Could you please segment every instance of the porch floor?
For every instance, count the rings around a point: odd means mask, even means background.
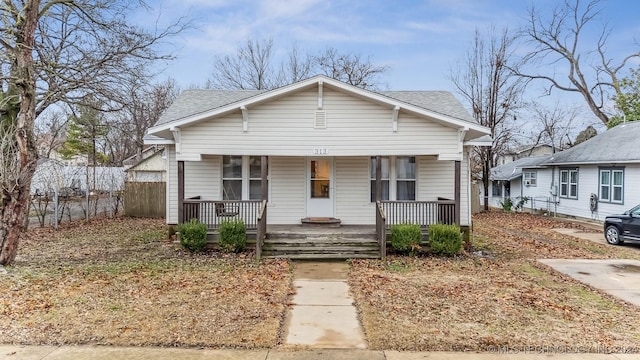
[[[375,235],[375,225],[343,225],[339,227],[324,227],[318,226],[314,227],[304,226],[301,224],[293,224],[289,225],[267,225],[267,236],[272,233],[281,234],[297,234],[313,236],[332,235]]]

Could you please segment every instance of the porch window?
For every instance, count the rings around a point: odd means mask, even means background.
[[[577,199],[578,197],[577,189],[578,187],[578,169],[575,168],[571,169],[560,169],[560,197],[566,198]]]
[[[242,200],[242,156],[223,156],[223,200]]]
[[[260,156],[249,156],[249,200],[262,200],[262,165]]]
[[[245,199],[254,200],[262,199],[261,156],[241,156],[225,155],[223,158],[223,200],[241,200]]]
[[[382,188],[381,200],[399,200],[412,201],[416,200],[416,157],[381,157],[382,163],[382,172],[381,176]],[[370,186],[371,202],[376,202],[376,157],[372,157],[370,161]]]
[[[611,167],[607,168],[599,168],[599,200],[602,202],[623,203],[624,172],[624,168],[614,168]]]
[[[390,159],[387,157],[381,157],[381,171],[382,193],[381,200],[389,200],[390,169]],[[372,157],[370,161],[370,165],[371,169],[370,174],[371,198],[371,202],[375,202],[377,197],[376,190],[376,157]]]
[[[415,172],[415,163],[416,161],[415,157],[398,157],[396,160],[397,186],[397,193],[396,200],[415,200],[416,179]]]

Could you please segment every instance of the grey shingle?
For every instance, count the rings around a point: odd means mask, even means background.
[[[567,164],[611,163],[622,162],[640,162],[640,120],[619,125],[571,148],[555,154],[550,160],[545,163],[550,165]]]
[[[168,124],[172,122],[238,102],[266,92],[262,90],[197,90],[185,90],[158,120],[155,126]],[[442,91],[383,91],[374,93],[387,97],[391,100],[399,101],[408,104],[427,110],[471,123],[477,124],[468,112],[456,98],[450,92]]]
[[[546,156],[526,157],[522,158],[506,164],[495,167],[491,169],[490,180],[500,180],[509,181],[520,177],[522,173],[522,169],[529,168],[537,168],[551,158],[551,155],[544,155]]]

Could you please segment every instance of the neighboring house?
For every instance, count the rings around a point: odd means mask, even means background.
[[[517,147],[509,151],[502,155],[497,158],[497,164],[502,165],[507,164],[516,160],[528,157],[534,157],[546,155],[549,155],[553,153],[553,147],[549,145],[545,144],[541,144],[537,145],[525,145]]]
[[[534,198],[538,198],[542,196],[548,196],[549,185],[551,180],[550,172],[541,171],[542,167],[540,165],[549,159],[551,155],[544,156],[525,157],[491,169],[490,179],[491,183],[489,190],[489,205],[493,207],[502,207],[502,204],[506,198],[510,198],[516,202],[525,197],[532,199],[528,202],[526,207],[530,207],[534,202]]]
[[[345,224],[376,225],[376,187],[381,187],[382,206],[387,210],[387,223],[410,221],[425,225],[439,221],[456,222],[463,227],[470,226],[469,187],[469,155],[472,145],[491,145],[477,139],[490,133],[488,128],[478,125],[451,93],[439,91],[367,91],[324,76],[317,76],[275,90],[263,91],[189,90],[183,92],[153,127],[148,130],[146,143],[165,145],[167,161],[167,223],[175,224],[196,216],[214,228],[218,218],[232,213],[244,218],[250,224],[255,224],[258,211],[242,213],[243,209],[262,207],[262,200],[267,200],[268,224],[300,224],[302,220],[333,219]],[[452,217],[444,220],[441,215],[445,208],[452,209]]]
[[[548,167],[552,177],[551,191],[556,203],[558,213],[577,217],[592,218],[603,220],[606,215],[621,213],[640,203],[640,121],[621,124],[581,143],[569,149],[553,155],[544,165]],[[590,205],[593,199],[594,206]]]
[[[617,126],[569,149],[546,157],[527,158],[492,169],[492,193],[490,199],[490,206],[500,207],[499,200],[509,196],[513,198],[526,197],[530,199],[525,207],[545,210],[564,215],[603,220],[607,215],[621,213],[640,203],[640,158],[640,122],[632,122]],[[510,189],[505,194],[505,187]]]
[[[126,169],[126,180],[133,182],[166,182],[166,156],[164,156],[164,148],[154,148],[147,151],[143,152],[143,159],[127,167],[127,163],[124,162]]]
[[[55,190],[70,189],[79,193],[87,190],[87,178],[91,186],[93,186],[93,168],[82,166],[68,166],[57,160],[49,159],[44,158],[39,160],[31,182],[31,194],[51,194]],[[124,169],[120,167],[96,167],[95,171],[96,177],[96,190],[105,192],[123,190],[124,188]]]

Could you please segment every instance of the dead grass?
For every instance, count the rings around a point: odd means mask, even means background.
[[[625,347],[638,350],[640,342],[640,313],[637,308],[618,299],[592,289],[537,262],[536,258],[640,258],[636,250],[597,244],[553,232],[549,229],[566,225],[549,219],[542,219],[522,214],[505,215],[495,213],[474,218],[475,230],[488,257],[478,257],[471,253],[451,259],[431,257],[390,257],[385,261],[353,260],[349,283],[359,309],[370,347],[374,349],[418,350],[463,350],[488,351],[499,346],[520,349],[526,346],[541,348],[561,347],[597,351],[603,348],[616,349]]]
[[[160,221],[120,219],[113,221],[98,220],[86,225],[70,224],[57,233],[43,228],[29,232],[21,245],[19,259],[0,278],[0,343],[39,344],[87,344],[189,346],[243,348],[274,347],[278,342],[280,329],[290,291],[291,276],[288,262],[277,260],[256,263],[251,253],[224,256],[218,253],[189,254],[167,240],[164,227]]]

